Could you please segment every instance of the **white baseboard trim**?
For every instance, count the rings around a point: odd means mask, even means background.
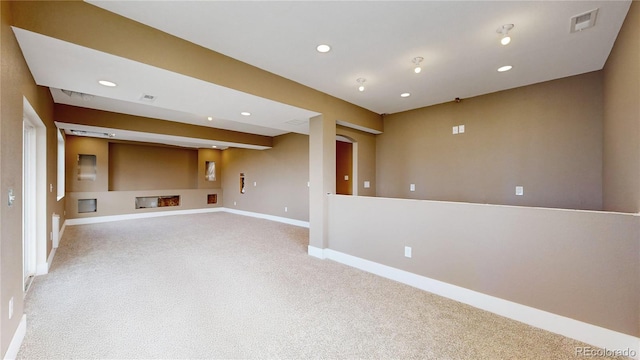
[[[62,228],[61,235],[66,226],[90,224],[126,220],[166,216],[191,214],[215,212],[227,212],[240,215],[247,216],[269,220],[297,226],[309,228],[309,222],[271,215],[246,211],[221,207],[217,207],[215,208],[209,208],[182,210],[176,210],[153,212],[148,212],[133,214],[128,214],[104,216],[70,219],[66,219]]]
[[[26,314],[23,314],[20,322],[16,330],[3,359],[6,360],[13,360],[16,358],[26,333],[27,326],[26,321]]]
[[[304,221],[288,218],[271,215],[240,210],[227,208],[223,208],[223,211],[235,214],[247,216],[269,220],[283,223],[297,226],[309,228],[309,221]]]
[[[61,229],[60,228],[59,233],[58,244],[59,244],[61,239],[62,239],[64,232],[66,228],[66,222],[67,221],[63,222]]]
[[[191,209],[185,210],[175,210],[152,212],[148,212],[132,214],[113,215],[70,219],[66,219],[64,223],[63,228],[67,225],[78,225],[100,223],[136,219],[157,217],[177,215],[181,215],[203,213],[224,211],[224,208],[220,207],[214,208]]]
[[[326,259],[324,249],[322,249],[309,245],[308,248],[308,255],[321,259]]]
[[[47,259],[47,262],[42,264],[38,264],[37,267],[36,272],[36,276],[48,274],[49,270],[51,267],[57,248],[52,248],[50,253]]]
[[[329,249],[321,249],[309,246],[309,255],[323,259],[328,259],[396,281],[448,298],[548,331],[555,333],[604,349],[612,351],[627,351],[631,358],[640,359],[640,338],[576,320],[478,292],[381,264]]]

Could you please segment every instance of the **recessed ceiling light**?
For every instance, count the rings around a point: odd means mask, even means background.
[[[499,67],[497,71],[499,72],[503,72],[508,71],[512,69],[512,66],[508,65],[505,66]]]
[[[402,93],[400,96],[404,98],[409,97],[411,94],[407,92],[408,93]]]
[[[110,87],[114,87],[118,85],[117,84],[113,82],[105,80],[99,80],[98,83],[104,86]]]
[[[208,121],[212,121],[214,119],[210,116],[208,117],[207,118]]]
[[[330,51],[331,49],[332,48],[328,45],[324,44],[321,44],[317,46],[316,50],[321,53],[326,53]]]
[[[247,111],[239,113],[244,116],[249,116],[252,114],[249,112],[245,112]]]
[[[420,73],[422,69],[421,68],[421,62],[425,59],[422,57],[415,57],[412,61],[415,66],[414,68],[414,72],[416,73]]]
[[[503,25],[495,31],[502,35],[501,42],[502,45],[507,45],[511,42],[511,38],[508,34],[508,32],[514,28],[514,24],[505,24]]]
[[[217,148],[217,146],[215,145],[213,145],[212,148]]]

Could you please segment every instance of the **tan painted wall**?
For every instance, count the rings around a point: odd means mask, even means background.
[[[210,208],[221,207],[223,202],[223,194],[222,189],[164,189],[158,190],[116,191],[76,192],[67,194],[66,209],[68,219],[77,219],[94,217],[119,215],[169,211],[203,209]],[[146,208],[136,209],[136,197],[167,196],[176,196],[180,196],[180,205],[176,206],[152,208]],[[78,213],[78,199],[96,199],[97,207],[97,211],[90,213]],[[207,204],[207,196],[210,194],[217,194],[217,204]]]
[[[640,3],[633,1],[631,6],[611,53],[604,68],[604,151],[603,190],[604,208],[609,211],[640,212],[640,53]]]
[[[221,151],[212,149],[191,149],[159,145],[75,136],[67,136],[66,145],[67,195],[66,211],[68,219],[103,216],[134,214],[146,212],[197,209],[223,206],[221,183],[222,163]],[[181,195],[181,206],[150,209],[135,209],[135,198],[145,196],[170,196]],[[97,175],[95,181],[77,180],[77,154],[95,154],[97,158]],[[90,213],[78,213],[78,199],[97,199],[97,211]],[[204,179],[205,161],[216,161],[217,181],[209,182]],[[218,194],[217,204],[207,204],[207,194]]]
[[[265,150],[256,150],[232,148],[222,151],[223,172],[222,177],[222,187],[224,191],[224,206],[228,208],[254,212],[305,221],[309,221],[309,189],[307,185],[309,178],[309,136],[291,133],[273,138],[273,148]],[[240,172],[245,174],[246,190],[244,194],[240,194]]]
[[[476,97],[387,116],[384,121],[385,132],[377,137],[377,196],[468,202],[598,210],[602,208],[602,72],[595,72]],[[452,127],[465,124],[465,134],[452,135]],[[515,186],[524,186],[524,196],[515,196]],[[411,183],[416,184],[416,192],[409,192]]]
[[[142,145],[111,142],[109,146],[109,171],[108,175],[110,191],[146,190],[169,189],[196,189],[198,185],[199,163],[197,149],[190,149],[149,145]]]
[[[4,356],[21,318],[23,313],[22,269],[22,238],[21,234],[22,214],[22,136],[23,96],[27,98],[46,127],[47,148],[46,183],[53,185],[55,191],[47,193],[46,227],[47,235],[51,230],[51,216],[54,212],[60,214],[64,222],[63,212],[65,200],[57,201],[55,189],[57,185],[56,171],[57,167],[57,139],[56,130],[53,124],[53,103],[48,90],[37,86],[31,76],[10,26],[13,22],[12,9],[14,3],[3,1],[0,4],[0,69],[1,73],[0,92],[0,191],[3,200],[0,206],[0,358]],[[16,201],[12,207],[7,206],[7,193],[9,188],[15,189]],[[8,320],[8,305],[10,297],[14,297],[14,317]],[[51,240],[47,239],[47,256],[51,248]]]
[[[640,333],[639,313],[640,295],[640,238],[637,215],[567,210],[365,197],[356,197],[335,195],[329,197],[329,248],[351,255],[455,285],[637,337]],[[412,246],[412,258],[404,258],[404,246]]]

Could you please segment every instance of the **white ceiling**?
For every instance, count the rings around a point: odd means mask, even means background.
[[[602,69],[630,5],[628,1],[88,1],[92,4],[379,113],[392,113],[450,101],[457,97],[465,98]],[[192,123],[272,136],[287,132],[308,133],[307,119],[316,113],[267,100],[167,71],[43,36],[15,29],[28,64],[38,84],[97,95],[91,101],[83,101],[52,90],[56,102],[169,120]],[[570,17],[599,8],[595,27],[576,33],[569,33]],[[507,23],[515,24],[511,44],[502,47],[496,29]],[[116,91],[97,85],[94,79],[107,77],[123,84]],[[411,59],[418,56],[424,57],[422,74],[414,74]],[[142,92],[158,96],[153,105],[139,101]],[[314,48],[321,43],[332,45],[332,52],[319,54]],[[357,78],[366,78],[364,93],[357,91]],[[496,71],[501,65],[513,65],[513,70],[503,73]],[[248,118],[238,115],[240,111],[250,111],[255,114]],[[203,122],[202,118],[211,115],[217,119],[211,123]],[[410,98],[400,98],[402,92],[411,92]],[[209,92],[215,93],[216,97],[204,97]]]

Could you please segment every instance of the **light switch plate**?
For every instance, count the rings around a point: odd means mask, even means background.
[[[515,191],[515,195],[519,196],[523,196],[523,186],[516,186]]]
[[[459,131],[459,127],[458,126],[454,126],[452,132],[455,136],[456,133],[457,135]]]
[[[344,175],[344,180],[347,181],[349,180],[349,176],[348,175]]]
[[[461,134],[465,132],[465,125],[459,125],[458,128],[458,132]]]

